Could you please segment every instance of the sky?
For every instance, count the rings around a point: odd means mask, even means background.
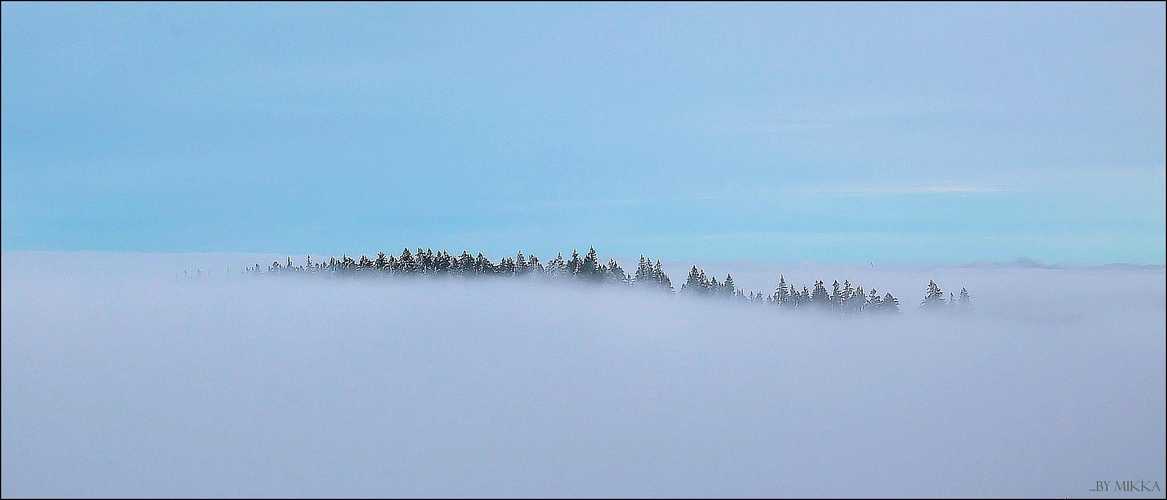
[[[334,255],[401,251],[401,247],[481,251],[494,258],[521,250],[543,256],[594,246],[603,254],[666,259],[929,264],[1030,260],[1068,264],[1165,264],[1166,121],[1164,4],[1112,4],[59,4],[3,3],[0,159],[1,248],[6,251],[239,252]]]

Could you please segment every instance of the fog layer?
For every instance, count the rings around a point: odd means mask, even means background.
[[[1165,290],[1163,269],[908,269],[868,272],[862,282],[901,297],[904,313],[895,317],[845,318],[783,313],[777,309],[612,288],[495,280],[337,280],[221,275],[185,280],[175,261],[156,256],[4,253],[2,288],[2,496],[976,496],[1115,496],[1091,491],[1098,481],[1157,481],[1160,498],[1165,485]],[[930,315],[914,312],[930,276],[948,291],[968,286],[975,310],[973,315]],[[803,282],[848,278],[847,269],[807,268],[787,271]],[[759,267],[742,279],[770,293],[779,276]],[[214,267],[238,260],[237,274],[252,256],[216,256]]]

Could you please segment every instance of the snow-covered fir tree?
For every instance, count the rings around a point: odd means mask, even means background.
[[[650,285],[657,286],[657,284],[652,282],[654,281],[653,268],[650,260],[648,259],[642,254],[639,259],[637,267],[634,276],[634,284],[641,286]]]
[[[814,289],[810,297],[810,303],[814,306],[821,310],[831,309],[833,304],[833,300],[830,294],[826,289],[825,284],[822,280],[817,280],[814,284]],[[835,284],[837,287],[837,280]]]
[[[899,300],[896,298],[889,292],[883,298],[881,302],[880,310],[885,312],[892,313],[896,313],[900,312]]]
[[[732,299],[737,297],[737,293],[738,291],[734,282],[731,275],[727,273],[727,276],[721,287],[721,295],[725,298]]]
[[[933,280],[929,280],[925,297],[918,308],[919,310],[928,311],[937,311],[946,309],[946,302],[943,291],[940,288]]]
[[[594,248],[590,248],[586,255],[579,264],[575,272],[577,279],[588,282],[601,282],[604,278],[605,271],[599,263],[598,257]]]
[[[670,278],[665,273],[662,268],[659,258],[655,263],[652,273],[653,273],[653,277],[657,284],[661,289],[671,293],[673,289]]]
[[[878,311],[882,308],[881,298],[877,291],[873,286],[866,300],[865,310],[870,311]]]
[[[790,288],[784,279],[784,275],[780,275],[780,281],[773,295],[773,304],[779,307],[783,307],[787,305],[791,294]]]
[[[516,274],[516,265],[513,259],[506,257],[501,259],[499,263],[496,267],[497,273],[504,276],[512,276]]]
[[[557,253],[557,257],[548,262],[546,271],[549,277],[553,279],[564,279],[568,277],[568,271],[567,264],[563,258],[561,253]]]
[[[866,295],[862,286],[857,286],[845,297],[844,304],[845,314],[852,315],[862,314],[866,307]],[[847,285],[849,286],[849,281],[846,281]]]
[[[965,287],[962,287],[960,293],[956,306],[959,311],[963,312],[967,312],[972,310],[971,302],[968,291]]]
[[[694,265],[688,275],[686,281],[682,286],[680,293],[688,295],[704,295],[707,289],[707,285],[703,271],[699,271],[697,267]]]
[[[405,274],[412,274],[416,269],[416,262],[412,253],[408,248],[404,248],[398,260],[398,272]]]
[[[604,283],[617,284],[629,285],[633,283],[632,277],[628,276],[619,264],[615,259],[610,259],[607,265],[605,267],[605,272]]]

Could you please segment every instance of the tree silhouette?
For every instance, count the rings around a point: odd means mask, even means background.
[[[496,264],[480,252],[474,257],[465,249],[457,258],[446,251],[419,247],[413,252],[406,246],[399,256],[377,252],[375,260],[362,253],[358,260],[343,254],[341,258],[330,257],[327,262],[315,262],[307,254],[304,266],[296,266],[289,256],[285,262],[273,261],[265,273],[258,264],[247,267],[245,273],[254,275],[267,274],[317,273],[336,276],[379,276],[387,278],[398,275],[453,276],[491,276],[499,278],[525,276],[611,286],[630,286],[656,288],[669,293],[674,292],[671,281],[660,263],[641,254],[634,274],[628,274],[614,258],[602,265],[594,246],[582,257],[575,250],[568,261],[560,253],[544,266],[535,255],[525,255],[520,251],[513,257],[503,257]],[[829,292],[823,280],[814,280],[812,290],[803,285],[801,291],[789,284],[781,274],[773,294],[739,289],[731,274],[727,274],[724,281],[709,277],[705,271],[693,264],[679,292],[684,295],[721,298],[737,302],[775,305],[787,312],[807,308],[844,315],[899,312],[899,301],[890,292],[881,296],[874,287],[869,292],[845,279],[842,284],[834,280]],[[950,293],[948,299],[934,280],[929,280],[925,298],[918,309],[926,310],[972,311],[968,290],[962,287],[958,298]],[[196,277],[204,276],[200,269]]]

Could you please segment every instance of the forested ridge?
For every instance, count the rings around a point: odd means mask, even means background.
[[[265,271],[258,264],[245,270],[250,275],[311,275],[385,277],[464,277],[526,278],[635,287],[688,296],[698,296],[766,305],[787,309],[807,309],[836,312],[845,315],[868,313],[899,313],[901,301],[890,293],[881,294],[873,286],[869,291],[846,280],[841,284],[835,279],[829,289],[823,280],[815,280],[812,285],[799,287],[788,284],[782,275],[773,293],[748,292],[736,286],[730,273],[721,281],[693,265],[680,289],[674,290],[672,281],[662,268],[661,263],[641,255],[635,270],[629,274],[614,258],[603,264],[592,247],[582,258],[576,250],[567,260],[560,254],[544,264],[537,256],[519,253],[514,257],[505,257],[495,263],[480,252],[472,256],[467,250],[456,256],[444,251],[418,248],[412,253],[407,247],[398,255],[379,252],[374,259],[362,254],[357,260],[347,255],[315,263],[308,254],[303,265],[295,265],[289,256],[284,264],[275,260]],[[944,293],[934,281],[930,280],[923,300],[918,309],[928,311],[950,310],[971,311],[971,301],[967,290],[962,287],[959,296]]]

